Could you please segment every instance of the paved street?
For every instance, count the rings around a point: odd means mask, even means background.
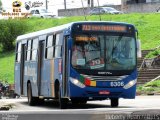
[[[8,105],[13,107],[8,111],[0,111],[0,115],[1,114],[0,118],[13,117],[17,120],[16,117],[17,117],[21,120],[21,119],[25,120],[34,118],[34,120],[40,120],[45,117],[48,120],[52,119],[53,117],[57,119],[75,119],[75,118],[79,120],[80,119],[110,119],[118,115],[117,117],[121,119],[129,119],[128,116],[132,115],[132,116],[136,115],[140,115],[144,116],[149,115],[148,119],[149,118],[151,114],[155,118],[160,120],[160,105],[159,100],[160,102],[160,96],[137,96],[135,100],[131,99],[132,100],[124,99],[120,99],[120,104],[118,108],[111,108],[110,106],[110,102],[109,100],[101,101],[92,101],[83,106],[72,106],[72,104],[68,104],[68,109],[62,110],[58,108],[58,104],[57,102],[49,101],[45,102],[45,104],[40,106],[28,106],[26,98],[14,99],[1,99],[0,102],[0,106]],[[5,116],[6,114],[11,116]],[[113,115],[114,113],[114,116],[110,116]],[[1,119],[4,120],[6,119]]]

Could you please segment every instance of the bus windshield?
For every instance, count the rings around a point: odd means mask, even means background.
[[[102,71],[109,70],[133,70],[136,66],[136,47],[135,38],[133,37],[123,35],[125,34],[118,35],[120,36],[115,35],[97,34],[82,34],[80,35],[78,34],[73,36],[74,41],[72,49],[72,60],[71,58],[72,67],[76,69],[93,70],[104,70]]]

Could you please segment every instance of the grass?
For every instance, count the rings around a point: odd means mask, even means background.
[[[160,45],[160,34],[159,36],[160,30],[160,26],[159,22],[160,14],[154,13],[142,14],[144,13],[132,13],[134,14],[130,14],[112,15],[102,15],[101,17],[103,21],[112,21],[125,22],[130,23],[135,25],[139,32],[139,39],[141,40],[142,48],[143,49],[151,49],[156,47]],[[83,21],[85,20],[83,16],[76,16],[74,17],[68,17],[60,19],[38,19],[40,18],[23,19],[23,21],[26,25],[27,23],[27,28],[26,33],[34,32],[35,31],[53,27],[71,22],[78,21]],[[11,52],[3,53],[1,51],[0,55],[0,80],[1,80],[5,81],[6,79],[9,83],[13,83],[14,81],[14,53],[12,50]],[[98,15],[94,15],[92,16],[87,16],[87,20],[90,21],[94,20],[95,21],[99,21],[99,17]],[[1,19],[0,21],[1,23]],[[1,50],[1,46],[0,49]]]
[[[0,81],[8,81],[9,83],[13,83],[14,81],[14,59],[15,55],[14,57],[14,51],[12,51],[10,52],[0,53]]]
[[[141,94],[151,94],[160,93],[160,80],[158,80],[151,82],[147,83],[142,86],[138,86],[137,88],[137,92]]]
[[[135,14],[130,14],[112,15],[102,15],[101,17],[103,21],[110,21],[121,22],[125,22],[129,23],[134,24],[139,32],[139,38],[141,41],[142,45],[142,49],[151,49],[156,47],[160,45],[160,33],[159,35],[160,30],[160,26],[159,22],[160,14],[154,13],[134,13]],[[25,32],[27,33],[52,27],[59,25],[65,24],[71,22],[79,21],[83,21],[86,19],[82,16],[76,16],[72,17],[68,17],[60,19],[39,19],[35,18],[24,20],[25,23],[26,21],[29,27],[28,31]],[[97,15],[93,15],[91,16],[86,16],[88,21],[93,21],[91,20],[98,21],[99,21],[99,16]],[[32,27],[30,30],[30,26]]]

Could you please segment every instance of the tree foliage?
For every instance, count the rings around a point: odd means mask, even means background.
[[[23,20],[0,20],[0,43],[2,46],[2,50],[5,51],[9,51],[14,49],[14,42],[17,36],[18,36],[25,33],[25,32],[27,28],[27,26]]]
[[[2,4],[1,0],[0,1],[0,9],[2,9]]]

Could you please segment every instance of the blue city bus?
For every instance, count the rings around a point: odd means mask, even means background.
[[[116,22],[94,21],[88,22],[76,22],[63,25],[27,34],[23,35],[17,37],[16,44],[15,73],[15,89],[16,93],[20,95],[27,96],[29,105],[34,105],[38,103],[42,103],[46,99],[54,99],[59,101],[60,108],[66,108],[69,101],[73,104],[84,104],[88,101],[93,100],[101,100],[110,99],[112,107],[118,107],[119,103],[119,98],[134,99],[136,94],[137,70],[137,53],[139,50],[137,39],[137,31],[132,24]]]

